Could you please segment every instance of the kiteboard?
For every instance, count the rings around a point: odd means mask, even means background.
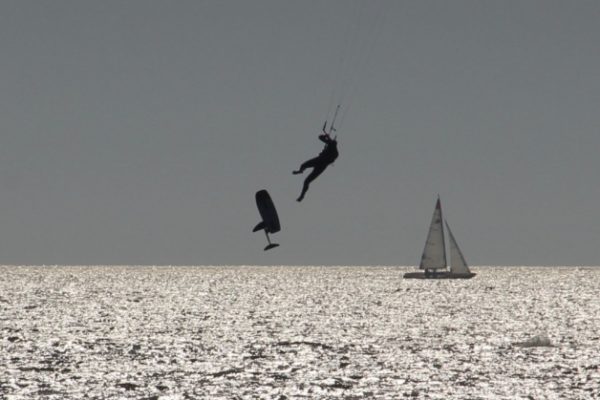
[[[262,220],[254,227],[253,232],[260,230],[264,230],[269,244],[264,249],[265,251],[273,248],[279,246],[279,244],[271,243],[269,236],[269,233],[275,233],[280,231],[280,224],[277,212],[269,193],[264,189],[256,192],[255,196],[257,207],[261,216]]]

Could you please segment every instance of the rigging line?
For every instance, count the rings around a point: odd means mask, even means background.
[[[339,102],[339,94],[343,87],[343,80],[347,67],[351,42],[355,42],[358,34],[357,25],[354,23],[360,15],[360,11],[356,5],[358,3],[354,3],[354,13],[353,17],[346,25],[343,37],[343,45],[341,49],[333,81],[329,102],[327,109],[326,120],[330,117],[334,104]]]
[[[351,24],[348,24],[345,31],[344,37],[344,43],[341,51],[339,55],[337,65],[332,79],[333,83],[331,86],[331,91],[327,111],[325,118],[327,120],[331,113],[335,98],[337,94],[338,89],[338,81],[345,62],[345,58],[349,44],[349,35]]]
[[[378,3],[379,7],[375,8],[375,13],[370,13],[366,12],[366,3],[362,2],[362,7],[358,12],[355,19],[352,44],[353,42],[352,62],[346,63],[346,68],[339,80],[341,83],[340,95],[336,98],[338,104],[347,106],[348,98],[352,99],[358,85],[358,80],[368,61],[372,52],[377,37],[380,32],[376,29],[381,26],[379,22],[383,14],[382,4]],[[344,114],[347,113],[348,107],[344,107]]]
[[[368,23],[365,28],[364,39],[361,44],[356,62],[356,66],[354,71],[354,75],[349,92],[352,87],[356,85],[361,78],[361,74],[365,66],[368,62],[373,51],[374,44],[376,43],[379,32],[381,16],[382,16],[382,8],[380,3],[373,14],[369,16]]]
[[[339,89],[339,94],[336,99],[338,104],[343,103],[348,93],[348,89],[356,75],[356,67],[363,51],[362,46],[364,42],[365,21],[366,10],[369,3],[364,1],[359,3],[360,7],[355,2],[354,13],[350,22],[351,25],[354,29],[350,32],[348,48],[346,50],[345,62],[338,81]]]
[[[356,78],[354,81],[344,109],[341,114],[340,121],[337,127],[341,127],[357,93],[358,89],[358,79],[363,73],[369,63],[372,59],[372,55],[382,33],[386,20],[386,15],[380,2],[380,7],[375,17],[371,32],[369,33],[370,42],[365,42],[366,50],[366,55],[362,60],[358,68]]]
[[[343,45],[340,55],[335,78],[330,95],[325,122],[325,127],[330,120],[329,131],[340,128],[355,97],[358,87],[358,81],[369,63],[383,26],[382,20],[385,16],[383,2],[378,1],[375,8],[369,7],[374,4],[361,1],[352,3],[351,17],[347,22]],[[333,105],[336,105],[332,121],[330,119]]]
[[[330,134],[337,131],[336,125],[335,125],[339,112],[341,106],[339,103],[336,107],[332,120],[330,122],[326,119],[323,125],[322,129],[323,133],[328,134]],[[328,125],[328,121],[329,123],[329,128]]]

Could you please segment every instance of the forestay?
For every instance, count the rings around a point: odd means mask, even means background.
[[[470,274],[470,271],[461,250],[460,249],[448,224],[446,220],[446,227],[448,231],[449,235],[450,243],[450,258],[451,262],[450,269],[451,273],[456,274]]]

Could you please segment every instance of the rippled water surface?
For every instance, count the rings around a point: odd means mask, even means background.
[[[470,280],[402,280],[402,274],[412,268],[374,267],[26,267],[1,266],[0,277],[0,398],[15,399],[398,399],[600,399],[600,268],[554,267],[476,267],[477,276]]]

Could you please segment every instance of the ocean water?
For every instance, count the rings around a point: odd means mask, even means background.
[[[126,266],[36,267],[0,266],[0,399],[433,399],[600,399],[600,267],[474,267],[478,275],[470,280],[402,280],[403,273],[414,269],[406,267],[147,267]]]

